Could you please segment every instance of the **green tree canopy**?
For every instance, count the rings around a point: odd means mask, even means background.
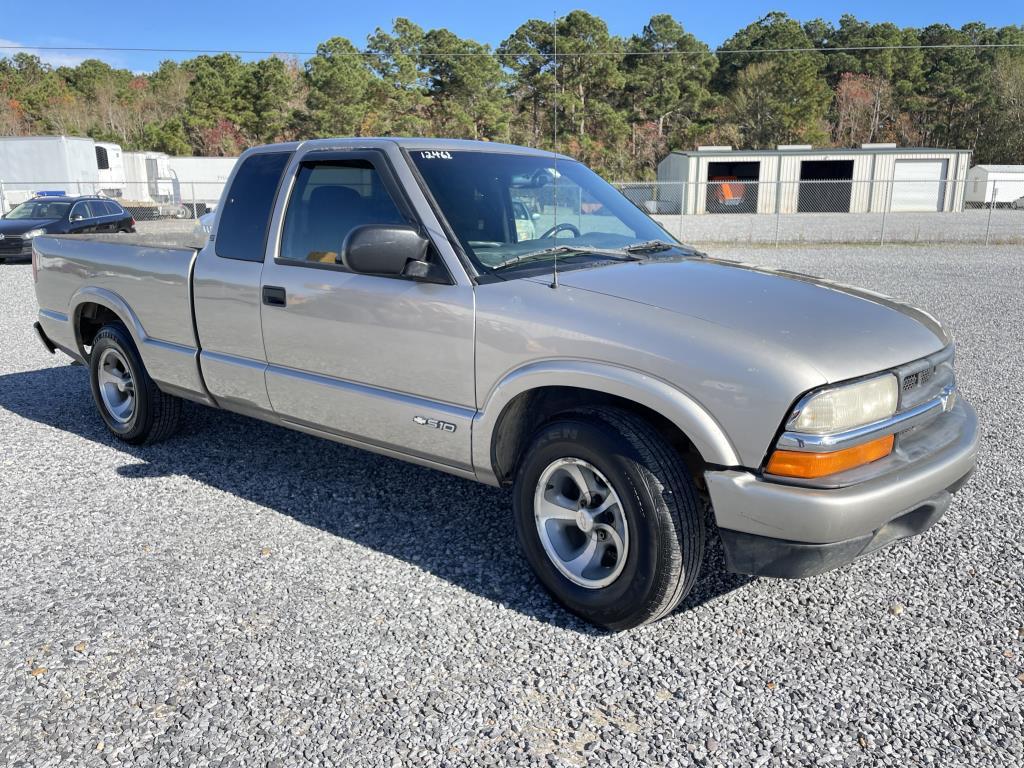
[[[805,50],[814,47],[809,35],[798,22],[779,12],[773,12],[738,32],[723,45],[721,50],[738,52],[721,58],[713,82],[728,101],[724,114],[744,147],[769,147],[779,143],[806,142],[813,143],[823,141],[826,135],[826,115],[832,99],[832,93],[823,76],[825,57],[822,52]]]
[[[367,67],[364,58],[350,41],[341,37],[334,37],[318,46],[316,55],[305,63],[305,76],[308,92],[306,103],[307,112],[304,121],[307,135],[319,137],[349,135],[356,136],[363,135],[368,118],[369,97],[373,82],[373,76]]]
[[[993,27],[975,21],[958,28],[939,23],[917,29],[843,15],[835,22],[816,18],[803,23],[776,11],[739,30],[714,52],[668,14],[658,14],[625,40],[610,33],[601,17],[575,10],[554,20],[527,19],[495,49],[443,29],[425,30],[405,17],[377,30],[360,45],[342,37],[328,37],[304,63],[273,56],[251,61],[227,53],[162,62],[154,72],[138,74],[97,59],[57,68],[26,52],[0,59],[0,135],[65,134],[114,141],[126,148],[227,156],[258,143],[323,136],[412,135],[502,140],[566,152],[619,179],[649,177],[668,150],[706,143],[729,143],[743,148],[794,142],[846,146],[877,140],[972,149],[978,162],[1024,163],[1021,126],[1024,26]]]

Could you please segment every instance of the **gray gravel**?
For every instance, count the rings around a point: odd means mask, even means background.
[[[564,613],[540,590],[513,546],[508,493],[199,407],[190,408],[186,433],[160,446],[131,450],[110,440],[93,410],[84,370],[47,355],[30,332],[34,309],[29,266],[0,266],[0,553],[0,765],[363,766],[494,765],[892,765],[1007,766],[1024,764],[1024,440],[1020,382],[1024,381],[1024,254],[1019,247],[932,246],[892,248],[718,249],[718,254],[813,272],[895,294],[926,307],[957,329],[961,386],[985,424],[979,471],[934,530],[833,573],[805,581],[748,580],[724,574],[716,556],[685,608],[655,626],[617,635],[597,633]]]

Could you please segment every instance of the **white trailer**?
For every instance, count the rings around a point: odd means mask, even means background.
[[[978,165],[968,169],[965,202],[972,207],[984,207],[994,203],[997,206],[1007,206],[1024,195],[1024,165]]]
[[[190,215],[198,216],[217,207],[228,178],[238,158],[204,157],[169,157],[168,164],[174,185],[176,198],[189,210]]]
[[[136,218],[144,219],[172,217],[183,218],[189,214],[176,195],[175,182],[169,163],[170,158],[166,153],[142,151],[124,152],[124,165],[126,182],[122,205],[137,212]]]
[[[123,153],[120,145],[108,142],[95,142],[94,148],[100,192],[110,197],[119,198],[124,197],[126,181]]]
[[[71,195],[97,194],[101,188],[94,140],[87,138],[56,136],[0,138],[0,212],[4,213],[41,191],[58,191]]]
[[[184,218],[189,214],[176,196],[173,174],[169,167],[169,157],[166,153],[146,151],[130,151],[124,153],[124,164],[126,181],[124,195],[120,201],[123,206],[131,210],[138,220],[147,220],[162,218]]]

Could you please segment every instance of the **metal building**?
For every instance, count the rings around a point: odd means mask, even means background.
[[[899,147],[894,144],[864,144],[858,149],[813,148],[809,145],[781,145],[774,150],[739,150],[718,146],[699,147],[696,151],[674,151],[659,163],[656,208],[658,213],[741,213],[784,214],[808,212],[961,211],[971,151]]]
[[[978,165],[968,170],[965,200],[968,207],[978,207],[993,204],[998,207],[1008,205],[1024,196],[1024,165]]]

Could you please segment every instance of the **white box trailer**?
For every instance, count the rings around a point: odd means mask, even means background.
[[[124,195],[126,199],[148,201],[160,204],[174,204],[181,202],[175,198],[174,178],[169,165],[169,157],[166,153],[139,151],[124,153],[126,188]]]
[[[98,176],[99,190],[105,195],[116,198],[124,197],[126,181],[123,153],[120,145],[108,142],[95,142],[94,149]]]
[[[1002,205],[1009,205],[1024,195],[1024,165],[977,165],[968,170],[965,203],[973,207],[983,207],[993,203],[997,206]]]
[[[131,210],[138,220],[146,220],[171,217],[184,218],[190,214],[176,196],[174,177],[169,166],[169,157],[166,153],[143,151],[129,151],[124,153],[125,189],[121,202],[123,206]]]
[[[169,157],[168,164],[173,181],[176,198],[189,210],[195,209],[197,216],[216,208],[229,176],[237,160],[235,157]]]
[[[97,194],[101,188],[94,140],[87,138],[57,136],[0,138],[0,211],[5,213],[18,204],[42,191],[58,191],[71,195]]]

